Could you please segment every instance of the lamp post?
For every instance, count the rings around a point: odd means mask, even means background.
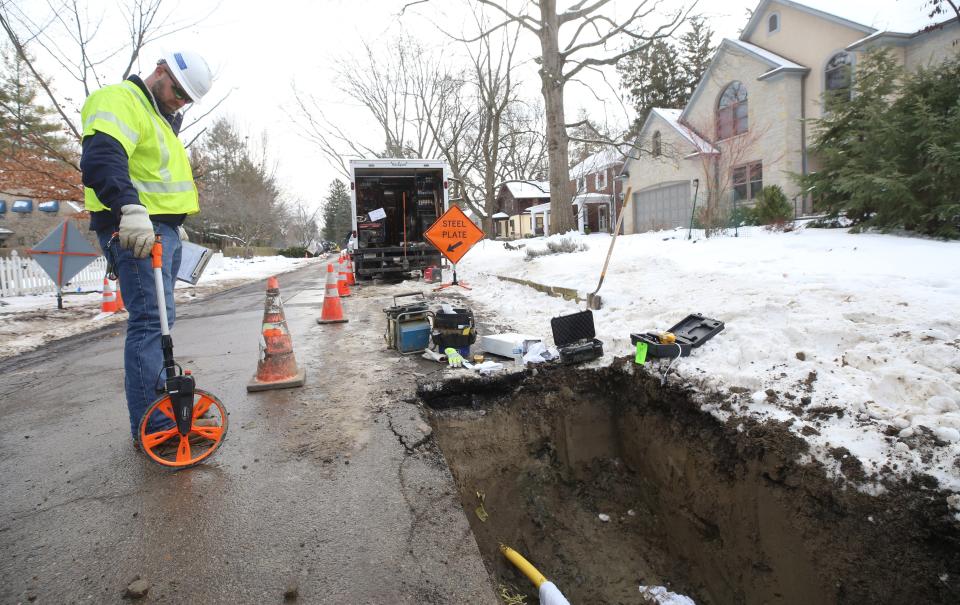
[[[695,191],[692,202],[692,208],[691,213],[690,224],[688,230],[688,240],[692,239],[692,228],[694,219],[699,186],[699,179],[694,179],[693,183],[695,187]]]

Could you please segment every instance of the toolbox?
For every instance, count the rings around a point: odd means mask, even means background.
[[[396,350],[402,354],[409,354],[423,351],[429,346],[431,329],[429,317],[431,315],[422,292],[411,292],[394,296],[394,305],[383,310],[387,318],[387,326],[385,337],[388,347]],[[420,300],[405,304],[399,304],[397,298],[419,296]]]
[[[603,355],[603,349],[602,342],[595,338],[595,328],[592,310],[588,310],[569,315],[552,318],[551,325],[554,342],[559,352],[561,363],[570,364],[593,360]]]
[[[453,313],[445,313],[442,308],[432,313],[433,319],[432,341],[442,351],[449,347],[457,349],[460,354],[464,356],[468,355],[470,346],[475,343],[477,335],[472,310],[465,308],[452,308]]]
[[[659,334],[652,332],[631,334],[631,342],[635,345],[639,342],[644,342],[648,345],[647,356],[657,358],[666,357],[670,358],[678,356],[678,349],[681,357],[689,356],[692,350],[698,347],[724,329],[724,323],[718,320],[707,318],[700,314],[691,314],[668,330],[676,339],[676,343],[662,343]]]

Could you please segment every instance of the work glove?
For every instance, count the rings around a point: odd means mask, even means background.
[[[444,353],[447,355],[448,367],[463,367],[463,358],[455,348],[449,347],[444,350]]]
[[[121,247],[131,250],[135,258],[144,258],[148,256],[154,241],[154,229],[147,210],[144,206],[137,204],[129,204],[121,207],[122,215],[119,228],[119,242]]]
[[[183,226],[179,226],[178,229],[179,239],[180,237],[181,242],[187,242],[189,241],[189,237],[187,232]]]

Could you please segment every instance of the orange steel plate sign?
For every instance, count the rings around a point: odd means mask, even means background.
[[[459,207],[451,206],[424,234],[427,240],[433,245],[451,262],[455,264],[464,256],[469,249],[484,237],[483,231],[473,223]]]

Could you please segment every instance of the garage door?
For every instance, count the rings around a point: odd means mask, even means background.
[[[692,202],[689,181],[666,183],[634,193],[632,197],[635,231],[640,232],[670,228],[689,225]]]

